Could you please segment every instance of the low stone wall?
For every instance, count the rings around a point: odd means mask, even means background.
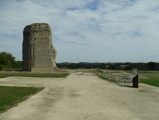
[[[127,83],[132,82],[132,78],[128,76],[134,75],[133,74],[125,72],[119,71],[115,71],[105,70],[107,71],[103,70],[101,70],[97,69],[102,72],[100,73],[102,74],[98,74],[105,78],[112,81],[121,82],[129,82]]]

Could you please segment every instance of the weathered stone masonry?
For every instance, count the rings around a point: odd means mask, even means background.
[[[29,25],[24,28],[23,35],[23,50],[22,48],[23,56],[23,69],[24,71],[39,72],[51,72],[55,71],[57,67],[56,66],[56,51],[53,45],[52,44],[52,34],[50,26],[46,23],[34,23],[30,25]]]

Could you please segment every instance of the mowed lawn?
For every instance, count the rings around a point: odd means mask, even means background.
[[[26,87],[12,87],[4,86],[0,86],[0,113],[1,113],[14,106],[18,104],[16,103],[18,103],[26,99],[30,96],[38,92],[39,90],[40,92],[43,88]]]
[[[46,77],[61,78],[62,77],[63,78],[69,75],[66,73],[30,73],[16,72],[0,72],[0,78],[13,77]]]
[[[149,78],[150,79],[141,79],[139,80],[142,84],[143,83],[155,86],[159,87],[159,72],[147,72],[143,73],[138,73],[140,74]]]
[[[37,93],[39,91],[43,89],[43,88],[27,87],[14,87],[4,86],[0,86],[0,113],[1,113],[14,106],[18,104],[17,103],[21,102],[26,99],[30,96]],[[52,73],[31,73],[15,72],[0,72],[0,78],[13,77],[46,77],[59,78],[63,78],[67,76],[69,74],[65,73],[56,73],[58,74]]]

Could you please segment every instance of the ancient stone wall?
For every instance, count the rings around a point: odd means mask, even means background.
[[[46,23],[34,23],[30,25],[29,25],[24,28],[23,35],[23,50],[22,48],[23,56],[23,69],[24,71],[39,72],[52,72],[56,70],[57,69],[56,64],[56,51],[53,45],[52,44],[52,34],[50,26]]]

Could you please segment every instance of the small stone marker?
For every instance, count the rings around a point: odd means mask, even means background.
[[[138,75],[136,75],[133,79],[133,87],[138,88]]]
[[[133,67],[133,72],[134,76],[132,80],[133,82],[133,87],[138,88],[138,69],[134,68]]]

